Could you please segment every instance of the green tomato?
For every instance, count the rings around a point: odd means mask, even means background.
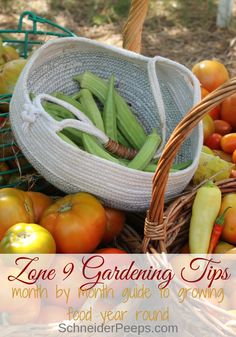
[[[43,227],[39,225],[31,223],[19,223],[12,226],[8,229],[0,243],[0,253],[9,254],[54,254],[56,251],[56,246],[55,241],[53,237],[50,232]]]

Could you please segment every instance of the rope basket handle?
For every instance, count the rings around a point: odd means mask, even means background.
[[[146,17],[148,8],[148,0],[132,0],[129,13],[128,18],[123,30],[123,48],[139,53],[140,53],[141,49],[142,32],[144,21]]]

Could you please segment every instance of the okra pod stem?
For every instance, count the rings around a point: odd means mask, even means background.
[[[89,135],[85,133],[83,133],[82,137],[84,149],[88,152],[92,154],[107,160],[120,164],[119,160],[114,157],[107,152],[98,142],[94,136]]]

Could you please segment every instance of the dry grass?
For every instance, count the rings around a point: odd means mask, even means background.
[[[226,29],[220,29],[216,27],[217,0],[200,0],[196,1],[188,0],[156,0],[150,2],[150,9],[144,25],[143,40],[143,48],[142,53],[149,56],[160,55],[177,61],[191,68],[194,63],[202,59],[210,59],[215,58],[222,61],[228,68],[232,76],[236,74],[236,24],[234,15],[231,25]],[[118,46],[122,46],[122,28],[127,16],[129,0],[115,0],[111,1],[97,0],[69,0],[65,1],[53,0],[35,0],[30,2],[21,0],[0,0],[0,29],[16,26],[19,13],[25,10],[31,10],[73,30],[76,34],[94,39]]]

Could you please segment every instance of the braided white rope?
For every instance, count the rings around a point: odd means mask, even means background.
[[[32,104],[25,104],[21,115],[25,125],[23,126],[26,128],[32,123],[34,123],[38,115],[42,115],[46,118],[50,120],[50,124],[52,129],[56,132],[60,131],[67,127],[72,127],[77,129],[81,131],[96,137],[104,144],[108,143],[109,139],[106,134],[94,126],[91,120],[80,110],[69,103],[57,98],[47,94],[39,94],[33,100]],[[79,120],[71,119],[66,119],[61,121],[57,121],[52,118],[45,110],[42,105],[43,100],[55,103],[67,109],[75,115]]]

